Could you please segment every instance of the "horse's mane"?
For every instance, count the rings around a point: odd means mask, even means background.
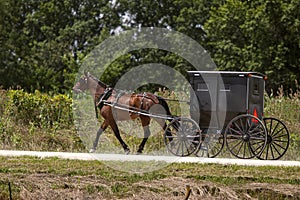
[[[97,78],[91,74],[89,72],[88,76],[98,83],[101,87],[108,88],[109,86],[104,83]]]

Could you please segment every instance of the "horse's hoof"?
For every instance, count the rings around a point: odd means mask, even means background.
[[[89,153],[95,153],[96,149],[93,148],[89,150]]]
[[[130,154],[130,149],[125,149],[125,153],[126,155]]]

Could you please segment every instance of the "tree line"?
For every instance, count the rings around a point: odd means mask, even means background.
[[[275,89],[282,85],[287,90],[296,87],[295,81],[300,81],[300,4],[298,0],[203,0],[144,0],[138,1],[116,0],[0,0],[0,84],[4,89],[20,87],[30,92],[37,90],[45,92],[66,93],[71,89],[82,60],[98,45],[107,38],[116,33],[140,27],[158,27],[171,29],[185,34],[195,40],[207,50],[220,70],[252,71],[262,72],[268,76],[268,90]],[[110,73],[105,76],[103,81],[111,84],[126,71],[135,66],[147,63],[161,63],[183,72],[193,69],[191,65],[182,58],[169,52],[155,49],[144,49],[130,52],[122,56],[111,64]]]

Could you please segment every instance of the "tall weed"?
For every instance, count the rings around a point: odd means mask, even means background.
[[[295,159],[300,160],[300,88],[296,81],[297,90],[292,92],[292,89],[288,95],[284,95],[284,87],[279,88],[277,95],[271,94],[270,96],[266,95],[265,98],[265,117],[274,117],[282,121],[287,127],[289,131],[290,135],[290,144],[288,150],[283,158],[286,159]]]

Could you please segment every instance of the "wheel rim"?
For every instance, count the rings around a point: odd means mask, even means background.
[[[202,135],[204,136],[203,142],[202,142],[198,150],[195,154],[199,157],[206,157],[213,158],[219,155],[219,154],[222,150],[224,146],[224,134],[208,133]]]
[[[276,160],[281,158],[286,152],[288,148],[289,144],[289,132],[287,128],[284,124],[284,123],[279,120],[275,118],[264,118],[263,120],[265,125],[268,136],[267,137],[267,142],[266,147],[259,157],[258,156],[259,159],[270,160]]]
[[[253,158],[261,154],[266,145],[267,140],[267,136],[264,124],[257,117],[250,115],[241,115],[236,117],[230,121],[227,127],[226,132],[226,145],[231,154],[238,158],[247,159]]]
[[[177,156],[188,156],[194,153],[199,147],[201,143],[200,137],[201,139],[200,129],[196,122],[191,119],[187,118],[177,118],[168,124],[168,125],[165,131],[164,137],[164,141],[168,150],[168,151]]]

